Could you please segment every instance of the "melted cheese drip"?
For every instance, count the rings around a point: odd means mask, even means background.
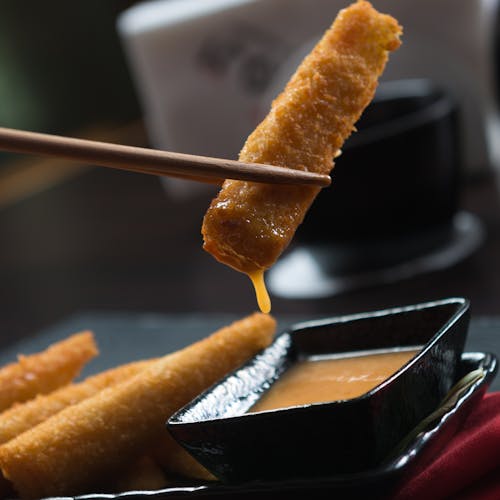
[[[254,287],[258,304],[261,312],[265,313],[269,313],[271,310],[271,303],[270,298],[265,285],[264,276],[264,271],[265,270],[261,269],[248,274],[249,277]]]

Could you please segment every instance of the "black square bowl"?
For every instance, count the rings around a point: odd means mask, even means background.
[[[205,392],[170,418],[167,425],[174,438],[219,479],[228,482],[316,477],[359,472],[380,464],[412,429],[436,408],[459,378],[459,366],[469,323],[469,302],[462,298],[452,298],[423,304],[302,323],[280,334],[269,347]],[[316,355],[394,350],[419,346],[419,353],[393,375],[364,395],[348,400],[311,404],[261,412],[247,413],[266,390],[296,361]]]

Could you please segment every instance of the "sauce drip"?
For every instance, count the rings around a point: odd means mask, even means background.
[[[290,367],[280,379],[276,382],[272,386],[249,411],[254,412],[307,404],[350,399],[363,395],[378,385],[397,371],[418,353],[418,349],[359,355],[345,358],[332,358],[300,361]]]
[[[267,290],[264,279],[264,272],[263,268],[258,270],[247,274],[248,275],[254,286],[257,302],[262,313],[269,313],[271,310],[271,303],[269,295]]]

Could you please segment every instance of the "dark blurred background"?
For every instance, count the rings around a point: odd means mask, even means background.
[[[247,278],[215,262],[201,247],[200,221],[215,190],[206,188],[187,198],[176,199],[168,195],[158,178],[54,160],[3,154],[0,158],[0,346],[25,337],[72,314],[87,311],[149,311],[175,313],[225,313],[246,314],[257,307]],[[137,2],[88,0],[84,2],[49,1],[29,3],[4,0],[0,7],[0,126],[79,136],[133,145],[151,145],[129,64],[116,31],[116,16]],[[421,272],[405,279],[349,287],[344,291],[315,299],[273,297],[273,310],[277,315],[295,313],[312,317],[348,313],[453,296],[470,297],[474,315],[500,315],[500,209],[492,166],[483,164],[483,168],[462,172],[458,207],[478,217],[487,236],[478,249],[452,265],[433,272]]]
[[[64,131],[100,121],[125,121],[139,117],[139,110],[129,73],[115,29],[116,18],[119,12],[134,2],[112,0],[105,2],[92,1],[67,3],[61,0],[52,0],[43,3],[30,2],[29,7],[13,0],[2,1],[0,21],[0,54],[2,67],[0,85],[2,100],[0,115],[1,123],[15,127],[31,129],[43,129],[51,132]]]

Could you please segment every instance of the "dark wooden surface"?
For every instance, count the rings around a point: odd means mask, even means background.
[[[219,264],[201,249],[201,220],[212,194],[208,191],[194,200],[178,203],[167,197],[158,179],[150,176],[90,168],[87,173],[0,211],[0,346],[29,335],[70,315],[87,310],[172,313],[219,313],[246,314],[256,308],[254,296],[247,278]],[[496,187],[491,175],[466,183],[461,206],[482,218],[488,233],[487,240],[475,254],[454,267],[389,285],[354,291],[323,300],[272,300],[275,314],[325,315],[349,313],[459,295],[471,298],[473,315],[500,315],[500,209]]]

